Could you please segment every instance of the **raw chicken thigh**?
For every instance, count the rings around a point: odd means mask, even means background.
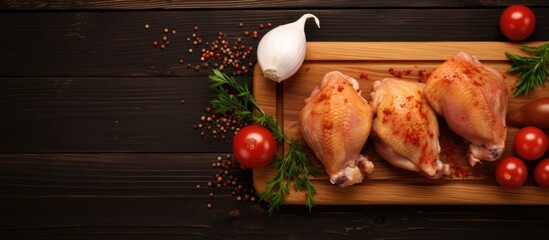
[[[483,66],[477,58],[466,53],[461,52],[456,54],[442,64],[431,74],[426,83],[424,90],[425,97],[436,113],[445,118],[450,128],[456,133],[471,143],[469,147],[470,151],[467,155],[468,162],[473,166],[481,160],[493,161],[501,157],[504,150],[507,128],[505,122],[508,100],[508,91],[505,85],[501,74],[494,69]]]
[[[325,75],[319,86],[314,89],[310,97],[305,100],[305,104],[299,116],[298,125],[303,136],[308,145],[322,162],[330,178],[330,182],[343,187],[362,182],[364,175],[372,172],[374,167],[372,162],[362,155],[361,151],[370,133],[372,122],[372,110],[365,99],[360,95],[359,85],[356,80],[337,71],[333,71]]]
[[[374,116],[372,131],[372,137],[374,141],[376,151],[386,160],[395,166],[408,170],[422,172],[432,178],[439,178],[443,175],[448,175],[450,171],[449,164],[443,164],[439,159],[439,155],[441,150],[438,139],[439,135],[439,128],[436,116],[434,112],[427,103],[422,94],[424,84],[388,78],[374,83],[374,91],[372,94],[373,99],[371,103],[374,111]]]

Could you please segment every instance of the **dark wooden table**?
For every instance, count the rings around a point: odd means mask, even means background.
[[[258,29],[258,24],[271,22],[275,26],[293,21],[306,12],[320,17],[321,28],[317,29],[311,21],[306,24],[308,41],[506,41],[498,29],[499,16],[505,7],[518,1],[297,1],[147,1],[34,1],[17,0],[0,2],[0,234],[2,239],[102,239],[109,238],[154,239],[178,238],[185,239],[245,239],[249,238],[286,239],[394,239],[407,238],[422,239],[519,238],[536,239],[546,238],[549,227],[549,206],[393,206],[389,205],[343,206],[317,206],[310,215],[303,206],[284,206],[279,214],[269,217],[264,204],[239,201],[232,195],[233,187],[207,188],[216,170],[210,164],[231,151],[230,140],[218,141],[201,135],[192,126],[198,123],[212,97],[207,80],[208,69],[197,71],[187,68],[187,63],[200,64],[199,55],[187,53],[189,48],[198,49],[187,40],[196,25],[203,40],[214,39],[221,30],[229,37],[241,36],[244,30],[258,31],[260,36],[267,31]],[[537,15],[538,25],[535,32],[528,40],[547,41],[549,36],[549,1],[525,1]],[[251,172],[232,167],[230,172],[245,189],[252,185]],[[162,41],[164,27],[178,32],[169,35],[170,46],[163,50],[152,46],[153,41]],[[258,41],[245,37],[246,45],[256,46]]]

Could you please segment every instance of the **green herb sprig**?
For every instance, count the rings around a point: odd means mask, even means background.
[[[233,78],[214,68],[213,74],[209,76],[211,87],[217,97],[211,102],[216,108],[215,112],[221,114],[227,113],[232,111],[241,121],[252,121],[264,126],[272,132],[275,139],[279,142],[283,141],[289,145],[289,149],[283,157],[276,156],[272,164],[278,174],[271,180],[267,182],[266,189],[259,193],[260,198],[269,203],[268,212],[272,214],[279,211],[280,207],[283,203],[285,197],[289,194],[292,182],[296,191],[307,191],[306,205],[310,213],[314,205],[313,197],[316,193],[316,190],[309,178],[309,175],[314,175],[318,171],[312,165],[307,157],[301,151],[302,146],[299,141],[294,140],[285,135],[281,126],[277,124],[273,115],[267,114],[262,110],[257,102],[253,97],[248,85],[245,81],[240,83]]]
[[[536,47],[522,46],[522,50],[529,52],[530,56],[522,56],[508,52],[505,52],[506,56],[511,60],[512,64],[508,71],[511,72],[520,72],[519,80],[516,84],[516,89],[513,96],[517,97],[522,94],[526,95],[537,86],[543,86],[549,77],[549,71],[548,67],[549,61],[549,42]]]

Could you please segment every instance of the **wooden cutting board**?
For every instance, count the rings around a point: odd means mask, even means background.
[[[510,64],[504,53],[506,51],[523,54],[519,44],[503,42],[308,42],[305,61],[299,71],[291,78],[278,85],[264,78],[258,65],[254,72],[253,93],[263,110],[275,115],[289,137],[302,140],[297,125],[297,119],[307,97],[327,72],[337,70],[358,80],[364,97],[368,100],[374,81],[401,74],[403,79],[411,81],[425,81],[427,75],[448,58],[457,52],[462,51],[475,55],[485,64],[503,73],[510,92],[518,76],[505,73]],[[315,204],[343,205],[348,204],[549,204],[549,190],[537,187],[533,177],[535,162],[527,162],[529,175],[525,186],[515,189],[506,189],[499,186],[494,177],[496,162],[484,162],[480,166],[469,167],[465,159],[467,144],[458,136],[453,134],[441,120],[441,129],[442,161],[451,163],[461,172],[468,172],[467,176],[457,175],[436,180],[430,180],[417,173],[398,169],[379,157],[373,150],[370,139],[362,151],[371,158],[375,165],[374,171],[363,183],[344,188],[331,184],[320,161],[309,151],[308,154],[321,173],[311,179],[317,190],[315,197]],[[549,86],[544,89],[538,89],[526,97],[509,97],[509,111],[513,111],[532,100],[540,97],[549,96]],[[275,172],[272,168],[255,169],[253,175],[255,188],[259,191],[264,189],[267,181],[274,177]],[[285,199],[285,204],[305,204],[305,193],[292,191]],[[518,129],[509,127],[504,156],[513,156],[513,139]],[[542,42],[524,43],[531,46],[541,45]]]

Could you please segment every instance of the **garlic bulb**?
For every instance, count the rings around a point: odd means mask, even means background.
[[[295,22],[279,26],[273,29],[266,34],[259,43],[257,52],[258,62],[262,70],[265,77],[274,81],[279,82],[287,79],[296,73],[304,61],[306,50],[306,37],[304,31],[304,26],[307,19],[314,18],[317,25],[320,29],[319,19],[315,16],[311,14],[305,14],[300,19]]]

